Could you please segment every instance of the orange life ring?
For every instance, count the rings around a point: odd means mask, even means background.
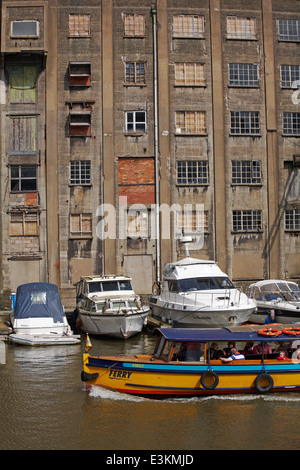
[[[261,335],[268,336],[279,336],[281,333],[281,331],[277,329],[271,328],[263,328],[257,331],[257,333]]]
[[[300,327],[289,327],[287,328],[283,328],[282,331],[284,334],[291,335],[300,335]]]

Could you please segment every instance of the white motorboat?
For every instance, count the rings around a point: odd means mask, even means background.
[[[131,278],[124,276],[95,275],[82,277],[76,285],[76,292],[78,319],[77,325],[88,334],[108,336],[117,338],[126,339],[136,334],[141,332],[150,310],[148,306],[142,306],[140,297],[133,290]]]
[[[10,319],[13,331],[8,338],[9,341],[14,343],[33,346],[37,345],[80,344],[80,336],[74,335],[69,325],[63,308],[61,302],[57,285],[41,282],[22,284],[17,288],[16,297],[16,303]]]
[[[257,304],[257,311],[250,318],[251,321],[258,323],[264,324],[266,320],[272,322],[288,324],[300,321],[300,291],[298,285],[294,282],[283,280],[263,280],[250,285],[249,290],[249,295]]]
[[[251,315],[256,310],[256,303],[235,287],[226,274],[221,271],[216,262],[212,261],[195,259],[189,256],[177,262],[164,264],[161,294],[152,296],[149,303],[153,317],[168,323],[175,327],[222,327],[242,324],[248,321]]]

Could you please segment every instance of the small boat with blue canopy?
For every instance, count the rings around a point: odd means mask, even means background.
[[[19,344],[32,346],[41,345],[76,344],[81,342],[79,336],[74,335],[67,320],[60,298],[58,288],[55,284],[40,282],[22,284],[17,288],[16,295],[16,303],[10,319],[13,329],[13,333],[9,335],[9,341]]]
[[[248,326],[204,329],[193,329],[162,328],[155,331],[158,337],[153,354],[146,354],[130,356],[93,356],[87,351],[83,356],[83,369],[81,376],[87,387],[98,386],[124,393],[153,398],[205,396],[212,395],[281,392],[300,391],[300,340],[300,328],[295,325],[268,325],[260,326],[250,325]],[[231,350],[227,358],[225,350],[228,346]],[[216,355],[217,350],[220,354]]]

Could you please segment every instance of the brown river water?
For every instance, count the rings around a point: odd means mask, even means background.
[[[46,347],[30,347],[5,344],[5,361],[0,366],[0,450],[86,450],[125,451],[134,450],[169,451],[230,450],[275,450],[300,449],[300,393],[271,394],[265,395],[155,400],[133,397],[96,388],[87,391],[80,378],[85,339],[82,335],[82,345]],[[91,337],[93,354],[133,354],[152,352],[156,338],[149,334],[143,333],[125,341],[119,340],[107,340]]]

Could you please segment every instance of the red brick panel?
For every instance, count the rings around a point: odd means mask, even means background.
[[[118,159],[118,170],[119,196],[123,196],[127,197],[127,203],[130,204],[140,203],[145,204],[150,204],[155,202],[155,181],[154,158],[142,157],[127,157]]]

